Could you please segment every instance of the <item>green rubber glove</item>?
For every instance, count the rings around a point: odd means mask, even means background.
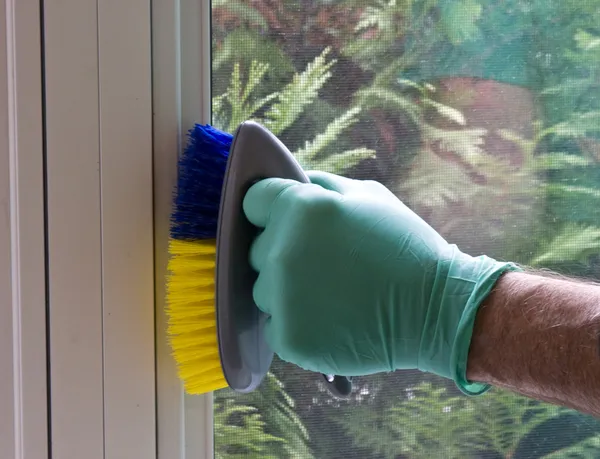
[[[265,331],[268,344],[279,357],[310,371],[345,376],[358,376],[399,369],[417,369],[453,379],[466,394],[481,394],[489,387],[466,380],[466,362],[477,309],[503,271],[518,267],[482,256],[475,258],[460,252],[456,246],[448,244],[440,235],[381,184],[370,181],[358,181],[320,172],[310,172],[311,185],[283,179],[266,179],[252,186],[245,196],[244,211],[251,224],[264,229],[254,242],[250,254],[250,263],[259,274],[254,287],[254,299],[257,306],[269,315]]]

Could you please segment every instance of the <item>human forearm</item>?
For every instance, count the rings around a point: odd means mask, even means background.
[[[600,286],[524,273],[506,273],[499,281],[478,312],[469,354],[467,376],[470,380],[487,383],[542,400],[567,406],[600,417]]]

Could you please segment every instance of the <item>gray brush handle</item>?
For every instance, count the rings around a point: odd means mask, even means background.
[[[242,204],[245,194],[251,185],[262,179],[271,177],[291,179],[308,184],[310,180],[292,154],[279,139],[266,128],[255,122],[247,121],[238,127],[230,149],[221,200],[217,233],[216,294],[217,327],[221,364],[228,386],[239,392],[250,392],[258,386],[268,371],[273,358],[273,352],[268,348],[264,335],[264,325],[268,316],[260,311],[253,302],[252,292],[257,273],[249,265],[248,256],[251,245],[259,231],[244,217]],[[351,379],[337,376],[333,378],[323,375],[332,395],[340,397],[349,395],[352,387]]]

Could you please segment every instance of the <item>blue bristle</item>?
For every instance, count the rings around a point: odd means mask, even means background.
[[[189,142],[178,163],[178,176],[177,189],[174,208],[171,221],[171,237],[175,239],[186,240],[211,239],[216,237],[220,199],[229,151],[233,139],[232,135],[217,129],[209,125],[201,125],[197,124],[189,131]]]

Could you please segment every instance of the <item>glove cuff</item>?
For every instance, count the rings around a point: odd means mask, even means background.
[[[430,303],[430,308],[422,338],[419,356],[419,369],[426,371],[454,380],[458,388],[466,395],[479,395],[485,393],[491,386],[470,381],[466,377],[468,355],[478,308],[487,297],[502,274],[509,271],[522,271],[520,267],[513,263],[499,262],[486,256],[472,257],[461,252],[453,245],[452,255],[440,263]]]

